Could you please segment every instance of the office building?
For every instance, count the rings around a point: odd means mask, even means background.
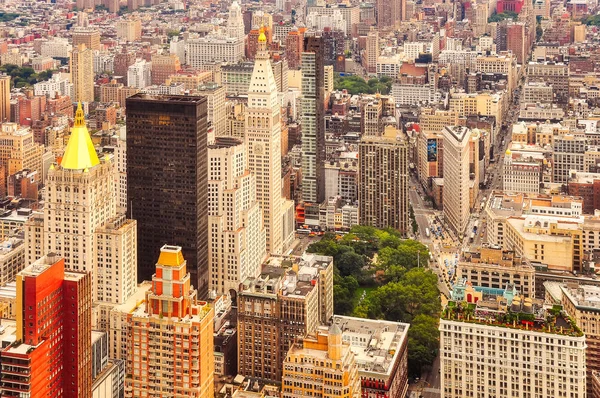
[[[360,7],[357,5],[352,5],[344,3],[335,4],[328,4],[324,6],[318,5],[308,5],[306,8],[306,15],[312,15],[332,17],[338,13],[342,15],[346,25],[345,30],[349,34],[353,31],[353,27],[359,24],[360,20]]]
[[[334,315],[332,323],[341,329],[342,335],[342,341],[348,343],[355,357],[361,382],[362,397],[374,398],[386,395],[390,398],[402,398],[406,396],[408,391],[408,336],[409,324],[382,320],[375,320]],[[375,344],[369,343],[376,340]]]
[[[373,29],[367,34],[365,50],[363,56],[363,64],[368,74],[373,74],[377,73],[377,61],[379,57],[381,52],[379,42],[379,32]]]
[[[0,243],[0,287],[5,286],[6,284],[15,280],[18,272],[20,272],[25,266],[25,246],[22,239],[15,236],[7,239]]]
[[[0,124],[5,122],[10,121],[10,87],[11,77],[7,75],[1,75],[0,78]]]
[[[563,396],[582,398],[586,397],[586,338],[575,321],[558,308],[547,310],[529,298],[522,299],[509,290],[498,296],[488,295],[472,290],[465,290],[462,298],[450,301],[442,314],[440,322],[440,369],[442,398],[459,398],[472,396],[499,397],[529,396],[539,398]]]
[[[240,285],[238,296],[238,372],[242,375],[272,383],[279,383],[282,377],[283,363],[288,351],[295,339],[316,331],[319,324],[327,323],[333,315],[333,263],[331,257],[325,256],[309,255],[305,260],[292,257],[271,257],[260,276],[256,278],[249,278]]]
[[[584,160],[587,143],[587,139],[584,135],[563,134],[553,137],[552,175],[552,181],[555,183],[567,184],[571,170],[578,171],[584,171]]]
[[[297,28],[295,25],[288,33],[285,39],[285,56],[287,60],[289,68],[293,70],[300,68],[301,62],[301,54],[303,50],[304,37],[304,33],[307,28]]]
[[[207,83],[197,87],[194,94],[206,97],[207,101],[207,107],[208,111],[207,118],[208,122],[212,128],[213,134],[216,136],[226,135],[226,91],[224,86],[213,83]]]
[[[114,56],[114,77],[122,77],[124,85],[127,86],[128,84],[127,78],[129,66],[133,65],[136,61],[136,52],[126,47],[128,46],[123,45],[120,52],[116,53]]]
[[[270,58],[266,48],[266,37],[263,31],[259,37],[259,45],[248,93],[248,107],[246,113],[246,141],[248,146],[250,170],[257,176],[257,196],[263,211],[263,221],[266,231],[267,253],[282,254],[292,242],[294,237],[294,203],[282,197],[281,160],[281,133],[280,108],[276,84],[270,62]]]
[[[503,177],[503,188],[505,192],[520,193],[530,193],[535,194],[539,193],[542,176],[542,166],[532,158],[528,159],[513,153],[510,149],[507,149],[504,159]]]
[[[136,234],[136,222],[125,218],[117,212],[116,176],[117,171],[108,156],[99,159],[86,126],[80,103],[70,137],[60,163],[51,165],[47,175],[45,203],[43,219],[33,217],[26,222],[25,237],[28,250],[27,258],[31,263],[46,253],[56,253],[64,257],[64,262],[69,269],[90,272],[93,298],[95,306],[94,327],[105,328],[108,323],[108,312],[112,306],[123,302],[135,291],[137,275]],[[90,241],[95,246],[90,250]]]
[[[135,88],[142,89],[150,85],[152,80],[151,75],[151,63],[143,59],[139,59],[133,64],[129,66],[127,74],[127,81],[129,86]]]
[[[496,289],[504,289],[508,286],[514,286],[518,292],[526,297],[534,297],[535,291],[535,269],[527,259],[519,257],[513,252],[494,247],[481,247],[480,249],[464,252],[459,260],[456,272],[458,281],[464,279],[476,287]]]
[[[323,39],[319,36],[309,36],[304,39],[304,50],[301,55],[301,81],[302,91],[300,120],[302,125],[302,200],[311,203],[322,203],[325,199],[324,184],[325,186],[323,165],[325,160],[325,136],[323,118],[323,113],[325,109],[324,98],[324,67],[323,60],[324,54]]]
[[[160,55],[162,54],[154,54],[151,59],[151,81],[153,85],[159,85],[165,83],[170,76],[175,74],[181,70],[181,65],[180,60],[178,56],[174,54]]]
[[[444,143],[444,160],[443,164],[444,184],[444,201],[443,211],[446,221],[458,236],[462,236],[465,232],[470,215],[469,180],[469,144],[471,136],[471,132],[469,128],[458,126],[446,126],[443,131]]]
[[[129,42],[133,42],[141,40],[142,29],[141,24],[141,20],[137,19],[126,19],[115,22],[116,30],[116,34],[117,38],[123,41]]]
[[[16,283],[17,295],[17,306],[16,339],[12,344],[0,350],[0,362],[2,369],[2,379],[0,383],[0,394],[4,397],[14,397],[18,396],[39,397],[91,398],[92,386],[91,341],[92,294],[90,274],[86,272],[66,271],[64,259],[55,254],[49,254],[34,262],[18,274]]]
[[[78,48],[82,44],[84,45],[93,52],[95,50],[100,50],[100,31],[94,28],[90,27],[77,27],[73,29],[72,38],[72,42],[73,48]]]
[[[570,315],[585,335],[587,347],[586,348],[587,386],[588,396],[595,397],[592,386],[593,374],[600,371],[600,330],[596,327],[600,321],[600,306],[598,300],[600,296],[600,288],[596,286],[581,284],[577,286],[570,286],[566,285],[560,286],[561,296],[561,303],[566,313]]]
[[[40,175],[42,172],[42,158],[44,151],[44,146],[34,141],[33,133],[29,127],[21,127],[16,123],[3,123],[1,127],[0,136],[0,164],[5,165],[5,178],[25,169],[36,172]]]
[[[406,20],[406,0],[394,0],[390,1],[382,0],[376,0],[377,24],[378,29],[395,28],[402,21]]]
[[[214,310],[204,301],[199,300],[197,291],[191,283],[191,277],[187,269],[187,263],[183,256],[181,247],[164,245],[160,250],[155,273],[152,278],[152,288],[146,292],[144,304],[137,307],[130,316],[129,327],[130,333],[127,337],[130,349],[127,353],[127,372],[125,392],[125,398],[148,397],[185,397],[212,398],[214,394],[213,324]]]
[[[408,213],[408,192],[409,188],[408,165],[408,148],[399,131],[394,126],[387,126],[382,136],[364,136],[359,145],[359,181],[358,192],[360,224],[373,226],[379,228],[393,227],[403,233],[407,233],[409,224]]]
[[[237,291],[240,283],[248,278],[256,277],[260,274],[262,261],[266,255],[266,238],[262,220],[262,211],[256,197],[256,178],[248,169],[247,149],[243,141],[230,137],[216,137],[215,143],[208,146],[208,227],[211,232],[209,246],[210,291],[218,295],[228,294],[232,290]]]
[[[360,379],[358,372],[358,366],[349,343],[342,340],[342,332],[338,326],[334,324],[327,331],[324,327],[317,332],[301,338],[292,345],[283,364],[282,393],[282,398],[291,398],[299,396],[332,396],[344,398],[361,398]]]
[[[74,96],[73,101],[89,103],[94,101],[94,83],[93,60],[93,51],[85,46],[84,44],[80,44],[73,50],[71,58],[71,80],[73,84]]]
[[[208,264],[207,139],[207,105],[205,97],[191,96],[155,96],[144,94],[137,94],[126,99],[127,113],[127,195],[129,203],[128,211],[138,221],[138,280],[149,280],[154,272],[154,263],[160,247],[166,242],[172,242],[182,247],[188,262],[193,285],[198,287],[201,297],[205,297],[208,291],[209,270]]]

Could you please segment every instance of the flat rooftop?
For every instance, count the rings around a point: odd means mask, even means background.
[[[342,331],[342,339],[350,344],[351,349],[355,355],[355,360],[359,367],[359,373],[374,373],[387,376],[390,376],[394,366],[401,352],[402,345],[407,338],[409,324],[403,323],[380,320],[374,320],[344,316],[334,315],[333,319],[333,323],[339,326]]]

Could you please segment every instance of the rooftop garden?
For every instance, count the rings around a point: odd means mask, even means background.
[[[555,305],[550,309],[536,313],[514,312],[509,308],[504,312],[485,308],[473,303],[449,301],[447,306],[442,312],[442,319],[489,325],[514,329],[529,330],[576,337],[583,336],[583,333],[573,320],[563,311],[561,305]]]

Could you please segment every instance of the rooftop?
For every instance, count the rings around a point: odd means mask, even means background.
[[[401,348],[407,337],[408,330],[410,325],[405,323],[394,322],[381,320],[374,320],[335,315],[333,316],[333,324],[339,326],[342,331],[342,340],[350,344],[350,348],[355,355],[355,359],[359,369],[359,373],[373,373],[385,375],[389,377],[401,352]]]
[[[578,309],[595,312],[600,312],[600,286],[586,285],[579,285],[577,288],[561,285],[560,289],[563,295],[567,297]]]

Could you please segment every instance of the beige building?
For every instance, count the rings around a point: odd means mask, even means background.
[[[366,40],[366,47],[364,53],[364,65],[366,69],[369,74],[375,74],[377,71],[377,60],[380,54],[379,39],[379,32],[376,30],[371,30],[368,34]]]
[[[8,283],[15,280],[17,275],[25,266],[25,246],[22,239],[16,237],[12,237],[0,243],[0,287],[4,286]]]
[[[140,89],[133,87],[124,86],[122,83],[117,83],[114,79],[111,83],[105,84],[100,87],[100,102],[107,103],[114,102],[118,103],[120,107],[125,107],[127,98],[138,93]]]
[[[294,340],[316,331],[319,324],[326,323],[333,315],[333,262],[331,257],[311,255],[304,261],[293,257],[271,257],[259,278],[249,278],[240,285],[238,296],[238,372],[242,375],[276,383],[281,382],[283,361]]]
[[[262,220],[262,211],[256,197],[256,178],[248,169],[247,149],[243,141],[230,137],[217,137],[215,143],[208,146],[208,227],[211,232],[209,246],[210,291],[218,295],[228,294],[232,290],[238,291],[239,284],[248,278],[255,278],[260,274],[262,261],[266,255],[266,238]]]
[[[89,27],[77,27],[73,29],[72,38],[72,44],[73,48],[77,48],[82,44],[86,46],[88,49],[95,50],[100,50],[100,33],[97,29]]]
[[[419,117],[419,125],[422,133],[426,134],[433,133],[441,133],[446,126],[455,126],[459,124],[459,114],[455,111],[448,111],[431,108],[422,108]]]
[[[283,254],[291,244],[294,238],[294,209],[294,202],[286,199],[282,195],[281,160],[281,115],[276,84],[270,62],[270,57],[266,47],[266,38],[263,32],[259,37],[258,49],[255,59],[255,63],[248,94],[248,107],[246,111],[246,141],[248,146],[249,164],[250,171],[256,175],[257,183],[257,196],[263,211],[263,221],[266,231],[267,252],[273,254]]]
[[[443,130],[444,144],[444,159],[443,166],[444,182],[443,211],[445,219],[452,229],[460,236],[464,235],[470,215],[470,205],[469,150],[469,144],[471,140],[471,130],[465,127],[455,126],[448,126]]]
[[[134,292],[137,281],[137,247],[136,222],[120,216],[117,211],[117,202],[115,168],[108,156],[99,159],[86,126],[81,105],[77,109],[75,120],[67,146],[59,164],[51,164],[46,183],[44,215],[43,219],[32,217],[25,225],[25,238],[28,250],[28,261],[35,261],[46,253],[56,253],[65,258],[65,266],[73,270],[90,272],[92,276],[92,295],[96,309],[95,318],[95,327],[106,327],[108,323],[108,313],[111,306],[122,303]]]
[[[207,118],[208,122],[212,125],[215,136],[219,136],[226,135],[226,92],[225,87],[214,83],[208,83],[198,87],[195,94],[205,96],[207,99],[208,114]]]
[[[124,41],[131,42],[140,41],[142,32],[141,21],[140,19],[126,19],[124,20],[117,21],[115,25],[116,29],[116,34],[117,38]]]
[[[10,120],[10,86],[11,76],[1,75],[0,78],[0,123],[6,122]]]
[[[355,360],[354,355],[347,342],[342,341],[342,330],[335,324],[330,327],[328,333],[324,327],[316,333],[302,338],[292,345],[283,364],[282,393],[282,398],[293,398],[301,396],[312,396],[350,398],[361,398],[360,378],[358,374],[358,366]]]
[[[508,107],[508,100],[506,92],[486,93],[477,93],[469,94],[462,92],[451,94],[449,101],[449,110],[457,112],[459,117],[473,115],[492,116],[496,118],[496,125],[499,126],[503,123]]]
[[[32,131],[26,127],[20,127],[15,123],[3,123],[1,127],[0,136],[0,165],[4,165],[6,176],[11,175],[25,169],[38,172],[38,176],[42,174],[42,158],[44,151],[43,145],[34,142],[34,137]]]
[[[164,83],[169,84],[178,84],[183,83],[186,90],[197,90],[200,85],[207,83],[212,81],[212,73],[209,71],[191,71],[181,72],[169,75],[168,80]]]
[[[198,300],[196,289],[190,285],[190,275],[187,271],[187,264],[182,255],[181,247],[164,245],[161,249],[152,283],[152,288],[146,291],[144,303],[136,308],[128,317],[128,337],[129,349],[127,353],[125,397],[129,398],[146,397],[181,397],[210,398],[214,397],[214,362],[213,325],[214,311],[207,302]]]
[[[94,101],[94,83],[93,60],[93,51],[84,44],[80,44],[73,50],[71,58],[71,80],[73,84],[74,97],[72,101],[89,103]]]
[[[245,123],[245,113],[246,107],[243,103],[239,102],[228,102],[226,105],[226,133],[225,135],[234,137],[244,140],[246,127]]]
[[[527,298],[523,300],[519,297],[507,299],[501,296],[487,298],[483,297],[477,301],[449,301],[440,321],[440,380],[442,398],[486,397],[506,398],[518,396],[536,398],[559,397],[586,398],[586,338],[577,325],[561,312],[552,315],[539,304]],[[518,315],[526,324],[511,321],[511,316]]]
[[[498,289],[504,289],[510,286],[514,286],[523,296],[533,298],[535,293],[535,269],[524,259],[516,255],[512,252],[504,250],[498,247],[482,247],[477,251],[473,251],[465,252],[459,262],[456,273],[458,280],[465,279],[474,286],[484,287]]]
[[[561,286],[562,298],[561,303],[566,313],[570,315],[580,327],[586,338],[586,342],[587,346],[586,350],[587,382],[588,396],[597,397],[592,392],[592,374],[600,371],[600,289],[598,286],[586,285],[580,285],[576,287]]]
[[[506,74],[508,78],[508,92],[509,96],[512,95],[512,91],[516,86],[518,77],[517,58],[510,52],[501,52],[500,54],[486,55],[478,55],[475,62],[475,67],[476,71],[484,73],[495,73]],[[500,120],[496,121],[500,124]]]
[[[409,182],[408,171],[408,148],[399,131],[394,126],[387,126],[382,136],[364,136],[359,145],[359,181],[358,185],[359,213],[359,221],[361,225],[368,225],[380,228],[392,227],[404,233],[408,232],[409,221],[408,214],[408,186]]]

